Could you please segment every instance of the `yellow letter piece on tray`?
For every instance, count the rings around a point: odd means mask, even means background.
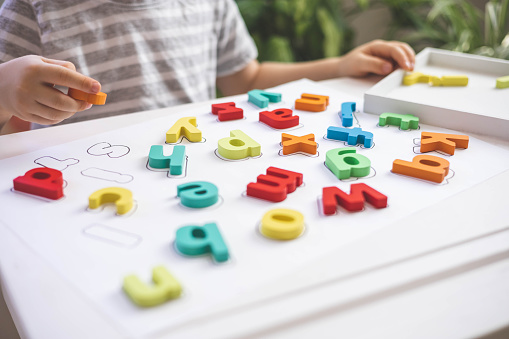
[[[507,76],[500,77],[496,79],[496,88],[502,89],[505,88],[509,88],[509,75]]]
[[[295,109],[300,110],[316,112],[325,111],[329,103],[329,96],[325,96],[312,94],[307,94],[305,93],[301,95],[301,99],[297,99],[295,102]]]
[[[116,187],[108,187],[95,192],[89,196],[89,208],[94,209],[99,208],[101,205],[109,203],[115,203],[117,211],[119,215],[125,214],[130,211],[133,206],[133,199],[132,192],[124,188]]]
[[[429,83],[430,81],[431,76],[430,75],[426,75],[422,73],[418,72],[413,72],[409,74],[408,74],[403,77],[403,85],[409,86],[418,83]]]
[[[158,266],[153,269],[152,278],[154,282],[154,285],[148,285],[143,282],[135,275],[130,275],[124,278],[123,288],[125,292],[132,300],[137,305],[145,307],[155,306],[163,303],[168,300],[178,298],[181,294],[182,288],[179,282],[168,272],[164,266]]]
[[[234,130],[230,132],[230,137],[220,139],[218,142],[218,153],[223,157],[229,159],[236,160],[243,159],[249,157],[255,157],[261,155],[261,145],[251,138],[246,134],[240,130]]]
[[[183,134],[190,142],[202,142],[202,132],[196,127],[197,125],[196,117],[185,117],[180,119],[167,131],[166,136],[166,143],[176,143],[180,138]]]
[[[291,240],[300,236],[304,230],[304,217],[300,212],[289,209],[273,209],[265,214],[262,219],[260,232],[266,237],[278,240]]]
[[[440,78],[435,76],[431,77],[431,78],[430,82],[432,86],[467,86],[468,84],[468,77],[463,75],[456,75],[452,76],[443,76]]]

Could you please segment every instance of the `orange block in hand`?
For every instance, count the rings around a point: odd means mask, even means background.
[[[284,133],[282,133],[282,138],[283,154],[286,155],[298,152],[302,152],[315,155],[317,152],[317,143],[313,140],[315,140],[314,134],[310,134],[302,136],[296,136]]]
[[[438,150],[451,155],[454,155],[455,149],[458,148],[468,149],[469,137],[465,135],[458,135],[439,133],[425,132],[421,132],[421,143],[420,152],[424,153],[433,151]]]
[[[397,159],[393,162],[392,172],[426,180],[438,183],[441,183],[448,174],[450,165],[448,160],[439,157],[428,155],[419,155],[414,157],[412,161],[410,162]]]
[[[329,103],[329,96],[325,96],[312,94],[305,94],[307,93],[301,95],[301,99],[297,99],[295,102],[295,109],[300,110],[316,112],[325,111]]]
[[[96,94],[92,94],[78,90],[73,88],[69,88],[68,95],[77,100],[80,100],[85,101],[94,105],[104,105],[106,101],[107,94],[100,92]]]

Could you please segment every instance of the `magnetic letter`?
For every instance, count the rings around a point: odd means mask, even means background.
[[[225,121],[241,119],[243,118],[243,109],[239,108],[236,107],[234,102],[228,102],[226,103],[216,104],[212,104],[212,113],[216,115],[218,115],[218,120],[221,121]]]
[[[229,255],[228,249],[218,228],[215,223],[204,224],[204,227],[196,226],[185,226],[178,229],[176,233],[175,245],[180,253],[191,256],[196,256],[208,253],[211,253],[215,261],[220,262],[228,261]]]
[[[153,168],[160,169],[168,168],[171,175],[181,175],[183,171],[183,167],[185,159],[185,145],[177,145],[173,147],[173,153],[169,156],[163,156],[163,145],[152,145],[149,154],[149,166]]]
[[[14,190],[34,195],[43,197],[54,200],[60,199],[63,195],[63,179],[62,172],[58,170],[50,168],[43,167],[41,168],[35,168],[30,170],[23,175],[18,177],[13,180],[13,186]]]
[[[255,197],[269,201],[278,202],[285,200],[288,193],[292,193],[298,186],[302,185],[303,179],[303,175],[300,173],[289,171],[274,167],[269,167],[266,172],[266,175],[258,175],[256,183],[248,183],[246,194],[249,196]]]
[[[387,207],[387,196],[386,196],[367,185],[363,183],[351,184],[351,191],[349,195],[337,187],[324,187],[322,196],[323,208],[323,213],[326,215],[333,215],[336,210],[336,206],[339,205],[350,211],[359,211],[363,209],[365,200],[366,201],[378,209]]]
[[[316,112],[325,111],[329,103],[329,97],[320,95],[310,94],[305,93],[301,95],[301,98],[295,101],[295,109],[300,110]]]
[[[342,122],[343,127],[351,127],[353,124],[353,112],[355,112],[356,108],[356,103],[354,102],[343,102],[341,106],[341,111],[340,115]]]
[[[422,73],[418,72],[413,72],[409,74],[408,74],[403,77],[403,85],[409,86],[418,83],[429,83],[431,79],[431,75],[426,75]]]
[[[284,133],[282,133],[282,138],[283,154],[286,155],[298,152],[302,152],[310,154],[317,154],[317,143],[315,142],[315,138],[314,134],[310,134],[302,136],[296,136]]]
[[[215,204],[218,200],[218,189],[213,183],[201,181],[197,181],[177,186],[177,196],[180,197],[182,205],[192,208],[203,208],[208,207]]]
[[[447,175],[449,170],[449,162],[445,159],[439,157],[428,155],[418,155],[413,158],[412,162],[409,162],[397,159],[393,163],[392,172],[426,180],[438,183],[441,183]]]
[[[433,151],[438,150],[451,155],[454,155],[456,148],[468,148],[469,137],[465,135],[458,135],[439,133],[425,132],[421,132],[421,143],[420,152],[424,153]]]
[[[181,294],[182,288],[179,282],[162,266],[158,266],[153,269],[152,274],[154,285],[150,286],[144,283],[135,275],[130,275],[124,278],[123,287],[125,292],[135,304],[145,307],[155,306],[163,303],[168,300],[178,298]]]
[[[132,192],[127,189],[119,187],[108,187],[95,192],[89,196],[89,208],[94,209],[99,208],[102,204],[113,203],[116,205],[117,213],[120,215],[125,214],[131,210],[134,204],[133,199]]]
[[[509,74],[508,76],[504,76],[496,79],[496,88],[501,89],[505,88],[509,88]]]
[[[456,75],[452,76],[443,76],[440,78],[436,76],[432,76],[430,79],[430,82],[432,86],[467,86],[468,84],[468,76],[462,75]]]
[[[234,130],[230,132],[230,137],[225,138],[218,140],[218,153],[223,157],[229,159],[236,160],[243,159],[249,157],[255,157],[261,155],[261,145],[252,139],[246,134],[240,130]]]
[[[196,127],[197,125],[196,117],[185,117],[180,119],[167,131],[166,136],[166,143],[176,143],[180,138],[182,134],[191,142],[200,142],[202,139],[202,132]]]
[[[335,140],[345,141],[349,145],[353,145],[362,144],[366,148],[371,148],[373,144],[373,134],[370,132],[364,131],[360,128],[356,127],[352,129],[345,128],[333,126],[330,126],[327,130],[327,138]]]
[[[353,176],[356,177],[364,177],[369,175],[371,166],[371,161],[363,155],[357,154],[355,149],[347,148],[338,148],[330,150],[326,153],[326,165],[338,179],[347,179]]]
[[[264,111],[259,113],[259,121],[264,123],[274,128],[279,129],[284,129],[293,127],[299,125],[299,117],[293,115],[293,111],[290,109],[281,108],[276,110],[270,111]]]
[[[248,101],[252,103],[261,108],[265,108],[268,107],[269,102],[274,103],[280,102],[281,100],[281,95],[280,93],[276,93],[268,92],[262,90],[256,89],[255,89],[248,92]]]
[[[291,240],[300,236],[304,230],[304,217],[300,212],[289,209],[274,209],[265,214],[262,219],[260,232],[266,237],[278,240]]]
[[[403,130],[414,129],[418,129],[419,118],[409,114],[386,113],[382,113],[379,117],[379,126],[391,125],[398,126]]]

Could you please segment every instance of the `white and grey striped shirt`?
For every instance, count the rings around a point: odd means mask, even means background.
[[[103,91],[108,94],[107,104],[77,114],[65,122],[70,122],[171,106],[184,103],[204,101],[215,97],[215,85],[216,77],[228,75],[240,70],[257,57],[257,51],[233,0],[57,0],[7,0],[0,11],[0,63],[25,55],[34,54],[54,59],[71,61],[78,71],[101,82]]]

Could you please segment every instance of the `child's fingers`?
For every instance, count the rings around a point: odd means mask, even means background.
[[[55,59],[50,59],[42,57],[41,56],[41,60],[46,63],[57,65],[64,67],[73,71],[76,71],[76,68],[74,64],[68,61],[57,60]]]
[[[35,103],[35,105],[27,112],[30,116],[30,121],[33,122],[44,125],[52,125],[60,122],[74,115],[76,112],[68,112],[55,109],[39,103]]]
[[[67,95],[56,89],[52,87],[46,86],[41,86],[35,94],[34,98],[36,102],[41,103],[40,104],[59,111],[74,113],[78,111],[81,111],[87,108],[87,103],[83,101],[73,99]]]
[[[372,55],[381,57],[390,60],[394,60],[401,68],[408,69],[412,68],[410,59],[407,54],[404,48],[399,45],[381,41],[375,43],[371,45],[370,51]]]
[[[359,57],[358,64],[360,65],[362,73],[366,72],[367,73],[373,73],[381,75],[385,75],[390,73],[393,69],[393,64],[386,60],[386,59],[375,56],[369,55],[364,54]]]
[[[56,85],[73,88],[89,93],[95,94],[99,92],[101,88],[101,86],[99,82],[89,77],[83,75],[77,72],[61,66],[49,63],[44,69],[43,73],[41,77],[45,82]]]
[[[405,53],[406,54],[411,66],[409,70],[413,70],[413,68],[415,64],[415,52],[407,43],[399,42],[393,42],[402,49]]]

